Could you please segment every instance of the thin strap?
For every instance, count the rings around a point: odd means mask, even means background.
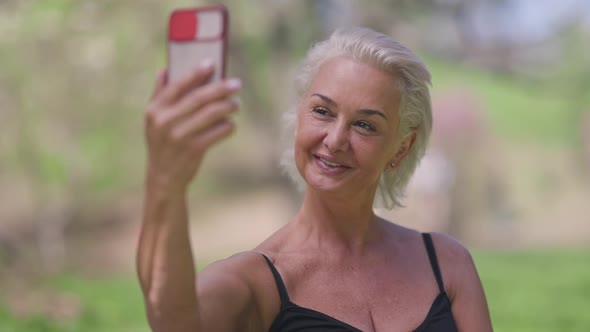
[[[422,233],[423,240],[429,257],[430,263],[434,273],[440,292],[443,293],[445,292],[441,273],[439,267],[434,247],[430,233]]]
[[[281,307],[285,306],[288,302],[290,302],[288,294],[286,288],[282,279],[278,271],[274,265],[271,261],[266,255],[262,254],[270,268],[276,283],[278,290],[280,298],[281,303]]]

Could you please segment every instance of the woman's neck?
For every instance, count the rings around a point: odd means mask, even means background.
[[[302,206],[296,217],[296,223],[301,227],[297,227],[304,233],[304,238],[321,248],[345,254],[363,254],[367,248],[367,245],[375,240],[378,234],[377,230],[378,220],[373,211],[373,198],[357,193],[356,197],[345,197],[341,195],[332,195],[324,193],[320,193],[308,188],[305,193]]]

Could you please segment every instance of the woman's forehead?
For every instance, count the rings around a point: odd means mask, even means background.
[[[384,110],[390,109],[396,111],[398,107],[400,96],[396,77],[393,75],[371,65],[357,61],[347,57],[336,57],[328,60],[322,64],[312,81],[307,94],[310,97],[315,94],[319,94],[324,95],[337,102],[341,102],[363,108],[380,108]]]

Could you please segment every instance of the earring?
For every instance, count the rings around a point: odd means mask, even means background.
[[[391,162],[390,165],[393,169],[394,168],[396,167],[396,163],[395,162]]]

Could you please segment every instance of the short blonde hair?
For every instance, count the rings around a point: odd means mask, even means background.
[[[298,104],[306,93],[315,75],[323,63],[332,58],[340,56],[348,57],[360,62],[372,65],[397,78],[399,83],[399,91],[401,96],[399,108],[400,116],[400,125],[396,137],[396,141],[408,135],[414,128],[418,131],[416,141],[412,149],[394,172],[384,171],[381,176],[376,197],[376,206],[392,209],[400,206],[407,185],[425,151],[432,127],[432,114],[429,87],[431,83],[431,75],[423,62],[415,53],[386,35],[367,28],[357,27],[337,30],[326,40],[315,44],[308,52],[300,67],[295,79],[296,95]],[[304,183],[295,165],[294,158],[294,133],[296,125],[297,106],[293,106],[284,114],[285,130],[288,147],[282,155],[281,164],[286,173],[302,188]]]

